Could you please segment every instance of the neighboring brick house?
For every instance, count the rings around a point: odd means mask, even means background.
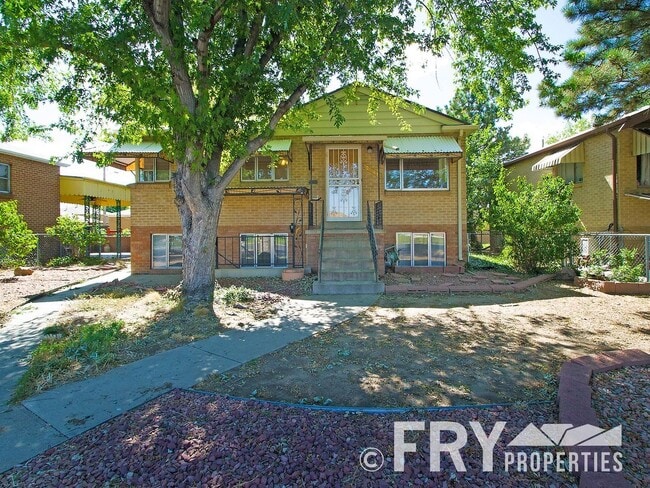
[[[34,233],[44,233],[46,227],[54,226],[60,213],[59,196],[59,183],[60,167],[46,159],[29,155],[10,149],[0,147],[0,201],[17,200],[19,213],[23,215],[28,226]]]
[[[589,130],[534,152],[505,163],[509,179],[513,180],[518,176],[524,177],[530,182],[535,183],[545,174],[561,176],[568,182],[574,182],[574,201],[581,210],[581,222],[588,232],[619,231],[627,233],[650,233],[650,107],[645,107],[635,112],[624,116],[614,121]]]
[[[464,147],[466,138],[476,127],[429,109],[400,109],[398,118],[381,102],[371,122],[369,115],[370,90],[358,87],[355,101],[344,103],[341,108],[345,121],[338,129],[331,121],[327,104],[322,98],[311,102],[308,107],[319,116],[303,131],[278,130],[262,152],[249,160],[227,190],[220,216],[218,231],[218,274],[275,274],[287,267],[302,267],[316,271],[321,266],[321,282],[370,282],[374,273],[367,221],[369,208],[378,254],[378,273],[383,274],[384,248],[397,244],[400,260],[398,265],[406,270],[460,270],[464,264],[466,241],[466,208]],[[132,269],[134,273],[155,273],[181,267],[181,229],[170,180],[174,167],[154,142],[114,148],[115,165],[137,172],[136,182],[131,188]],[[333,92],[333,96],[344,100],[344,88]],[[324,216],[324,231],[321,254],[321,223]]]

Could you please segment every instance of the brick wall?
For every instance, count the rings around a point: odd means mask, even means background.
[[[56,219],[60,214],[60,193],[59,180],[60,168],[55,165],[31,160],[9,155],[0,154],[0,163],[10,164],[10,193],[0,193],[0,201],[17,200],[19,212],[23,215],[30,229],[36,233],[45,233],[45,228],[55,225]]]
[[[613,220],[612,138],[606,134],[599,134],[584,141],[585,158],[583,183],[574,185],[574,201],[581,210],[581,222],[586,230],[591,232],[606,231]],[[632,150],[633,131],[628,128],[616,134],[618,142],[618,191],[619,225],[624,232],[639,233],[650,233],[650,202],[624,195],[637,191],[636,170],[636,157]],[[543,173],[558,175],[558,167],[544,171],[534,172],[530,170],[533,164],[541,159],[541,155],[521,161],[507,168],[510,172],[509,179],[519,176],[525,176],[531,183],[536,183]]]
[[[384,191],[384,165],[377,162],[378,146],[376,142],[360,143],[362,163],[361,177],[362,181],[361,210],[362,220],[366,220],[366,201],[384,200],[384,225],[391,230],[386,232],[386,242],[394,242],[396,231],[447,232],[447,259],[449,264],[458,264],[457,195],[458,188],[457,167],[461,164],[461,184],[462,219],[466,220],[465,191],[465,174],[464,159],[449,164],[450,190],[436,191]],[[132,186],[132,207],[131,211],[132,227],[132,266],[135,272],[148,272],[150,268],[151,233],[180,233],[180,220],[173,199],[173,191],[170,183],[140,183]],[[238,236],[242,233],[289,233],[289,226],[293,221],[293,197],[289,195],[230,195],[225,197],[220,216],[218,236]],[[309,170],[307,147],[299,137],[292,141],[289,181],[275,182],[241,182],[238,174],[230,186],[236,188],[296,187],[301,186],[310,188],[312,198],[326,199],[327,183],[326,154],[328,143],[312,143],[312,171]],[[314,233],[305,237],[305,265],[317,268],[318,238]],[[303,197],[303,218],[306,227],[308,216],[308,198]],[[379,252],[383,270],[384,235],[378,238]],[[464,224],[462,233],[465,238],[466,228]],[[460,145],[464,148],[464,137]],[[370,146],[373,152],[366,150]]]

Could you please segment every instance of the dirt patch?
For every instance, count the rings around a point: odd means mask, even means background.
[[[558,371],[564,360],[585,354],[631,347],[650,350],[650,320],[647,314],[647,298],[620,296],[614,297],[553,282],[544,284],[524,294],[484,295],[385,295],[369,310],[331,330],[299,342],[221,375],[214,375],[196,387],[231,395],[306,403],[358,406],[411,406],[448,405],[545,400],[554,399]]]
[[[110,264],[105,266],[76,266],[61,268],[33,268],[33,274],[28,276],[14,276],[14,270],[0,270],[0,285],[2,292],[2,301],[0,301],[0,327],[2,323],[2,316],[6,317],[11,310],[27,302],[31,297],[49,292],[59,288],[90,279],[120,269],[116,266]]]
[[[55,357],[47,367],[41,368],[31,376],[27,386],[22,386],[18,400],[69,382],[95,376],[113,368],[195,341],[212,336],[227,328],[245,328],[261,320],[275,316],[279,308],[290,300],[287,296],[269,292],[250,290],[252,299],[248,302],[226,305],[216,300],[213,308],[202,307],[189,310],[183,308],[179,292],[174,288],[141,286],[134,282],[111,283],[104,284],[65,303],[56,323],[49,327],[50,331],[43,341],[56,341],[79,327],[94,324],[111,324],[119,321],[124,336],[115,347],[95,360],[91,357],[79,359],[75,355],[71,360],[69,352],[65,352],[65,360],[59,361]],[[257,288],[270,289],[276,286],[272,281],[267,283],[258,282]],[[67,334],[56,334],[59,328]]]

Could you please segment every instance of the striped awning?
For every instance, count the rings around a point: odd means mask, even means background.
[[[447,136],[427,136],[425,137],[388,137],[384,142],[384,152],[388,155],[395,155],[399,154],[403,155],[424,154],[440,154],[462,156],[462,150],[458,143],[453,137]]]
[[[573,151],[577,149],[581,145],[577,145],[548,155],[532,166],[532,171],[538,171],[561,164],[566,157]]]

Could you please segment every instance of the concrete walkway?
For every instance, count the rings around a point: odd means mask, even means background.
[[[319,296],[312,299],[291,300],[290,305],[282,309],[276,317],[259,322],[253,327],[243,330],[229,330],[218,335],[161,353],[112,370],[100,376],[62,386],[33,397],[16,406],[6,404],[20,377],[26,368],[23,363],[28,354],[40,341],[42,329],[55,322],[63,301],[98,284],[116,280],[134,280],[140,282],[139,277],[129,277],[128,271],[118,271],[37,300],[21,308],[0,332],[0,472],[27,460],[53,446],[98,425],[171,389],[191,387],[210,373],[227,371],[244,363],[340,323],[362,312],[376,300],[377,295],[335,296]],[[148,285],[163,284],[156,282],[157,278],[148,277],[143,280]]]

